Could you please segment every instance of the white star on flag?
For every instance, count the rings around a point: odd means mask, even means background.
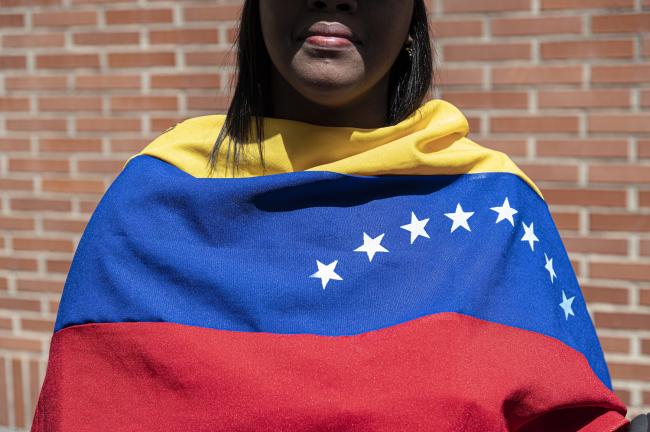
[[[320,278],[321,280],[323,290],[330,280],[343,280],[340,276],[334,272],[334,270],[337,264],[338,260],[336,260],[331,263],[326,265],[317,260],[318,271],[311,275],[309,277]]]
[[[533,226],[533,222],[531,222],[530,226],[525,226],[527,225],[523,222],[522,222],[525,232],[524,236],[521,239],[521,241],[528,241],[531,248],[534,252],[534,242],[539,240],[535,235]]]
[[[498,223],[503,220],[508,220],[514,228],[514,222],[513,215],[519,212],[515,209],[510,207],[509,202],[507,196],[502,206],[498,207],[493,207],[490,209],[498,213],[497,219],[495,223]]]
[[[575,298],[575,296],[567,299],[565,292],[562,289],[562,292],[563,302],[559,304],[562,309],[564,310],[565,316],[565,320],[568,320],[568,316],[570,315],[575,316],[573,311],[572,308],[572,303]]]
[[[459,202],[454,213],[445,213],[445,215],[453,221],[452,227],[450,232],[454,232],[458,227],[464,227],[467,231],[471,231],[468,223],[468,219],[475,213],[473,212],[464,212]]]
[[[365,232],[363,233],[364,239],[364,244],[353,251],[363,252],[367,252],[370,263],[377,252],[388,252],[380,243],[383,238],[385,234],[383,233],[375,238],[374,239],[369,236]]]
[[[549,259],[546,254],[547,253],[544,253],[545,261],[546,261],[545,268],[549,273],[551,280],[552,284],[554,282],[554,278],[557,278],[556,274],[553,267],[553,259],[551,258]]]
[[[409,224],[403,225],[400,227],[410,232],[411,234],[410,240],[411,244],[420,236],[427,237],[425,238],[430,238],[428,234],[423,227],[428,223],[429,219],[418,220],[414,213],[415,212],[411,212],[411,223]]]

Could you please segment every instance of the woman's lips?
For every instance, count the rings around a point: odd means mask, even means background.
[[[360,40],[351,28],[339,22],[317,21],[319,22],[312,23],[309,27],[304,29],[300,34],[300,38],[313,47],[322,48],[328,48],[337,49],[348,48],[356,44],[360,44]]]
[[[352,41],[346,38],[337,36],[327,35],[319,35],[311,35],[306,38],[305,41],[310,44],[321,47],[341,48],[346,47],[353,45]]]

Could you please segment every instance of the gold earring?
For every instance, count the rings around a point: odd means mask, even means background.
[[[413,39],[409,33],[409,35],[407,41],[404,45],[410,60],[413,56]]]

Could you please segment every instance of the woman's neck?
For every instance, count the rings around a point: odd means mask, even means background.
[[[333,106],[318,104],[305,97],[293,88],[275,69],[271,74],[272,100],[272,117],[299,121],[326,126],[334,126],[364,128],[376,128],[385,126],[387,121],[388,89],[388,77],[383,78],[371,89],[364,94],[348,102]]]

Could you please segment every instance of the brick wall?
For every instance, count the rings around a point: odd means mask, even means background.
[[[238,14],[238,1],[105,0],[0,0],[0,327],[0,430],[28,430],[44,371],[58,301],[75,247],[96,203],[126,160],[168,127],[186,118],[222,111],[228,102],[226,89],[232,70],[231,44]],[[470,119],[471,137],[479,143],[506,151],[542,188],[569,251],[606,352],[616,391],[635,413],[650,410],[650,0],[429,0],[440,70],[436,95],[457,104]]]

